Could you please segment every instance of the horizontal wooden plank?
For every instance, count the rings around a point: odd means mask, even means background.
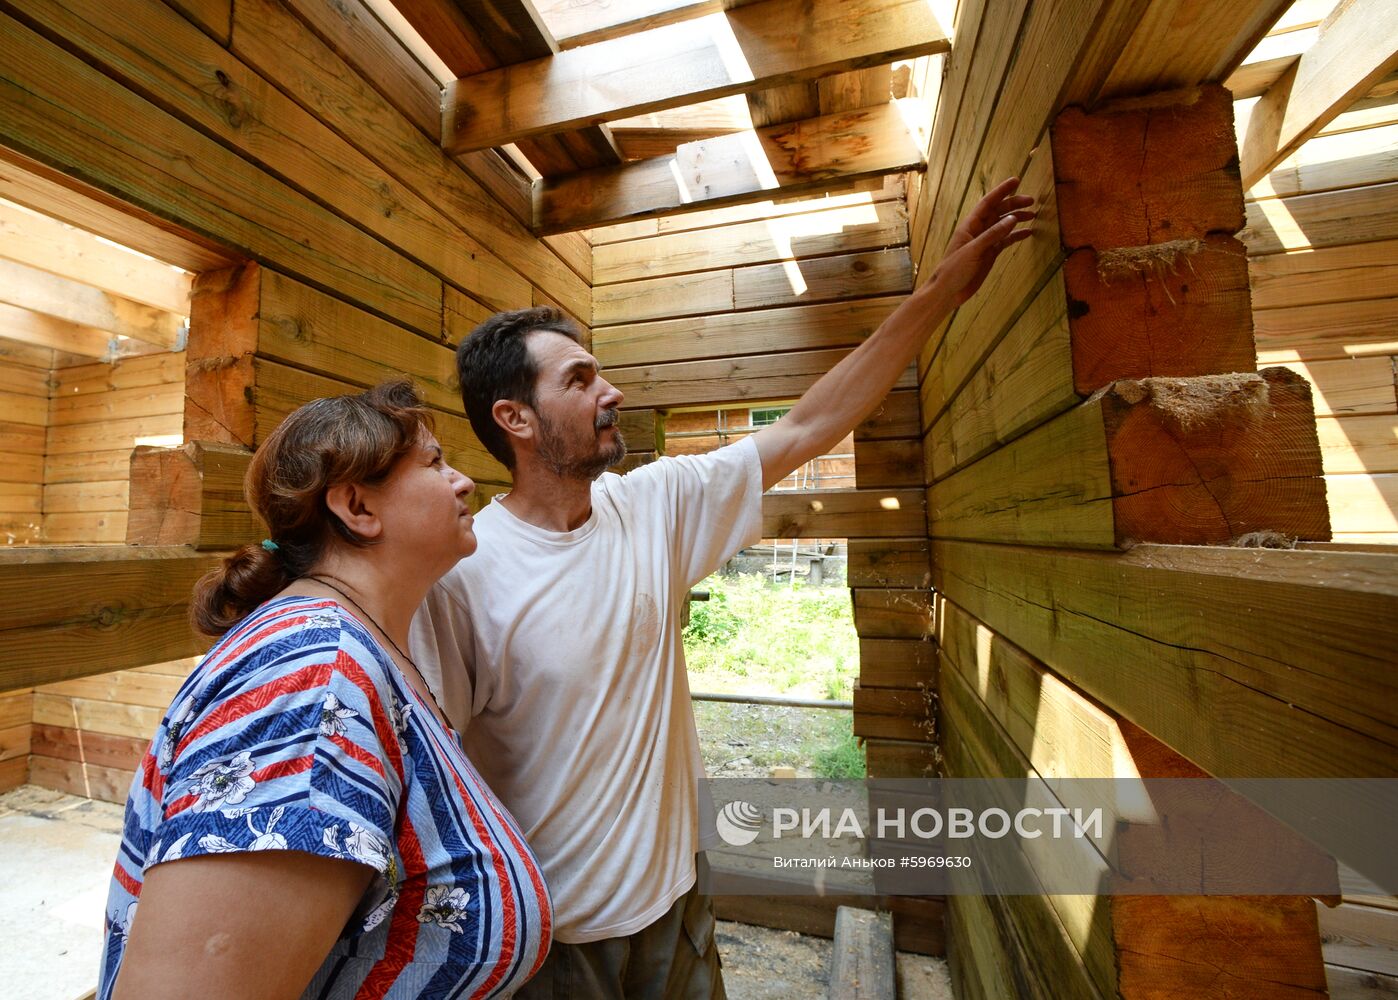
[[[0,483],[0,510],[7,515],[21,514],[36,515],[42,514],[44,486],[40,483]]]
[[[177,413],[108,420],[101,423],[88,423],[53,427],[49,429],[47,455],[56,456],[88,451],[129,449],[149,438],[173,438],[178,441],[182,428],[182,416]]]
[[[764,538],[875,538],[906,537],[920,532],[924,525],[920,490],[787,490],[767,492],[763,497],[763,522],[762,533]]]
[[[455,160],[402,116],[374,87],[375,72],[356,72],[314,32],[308,29],[285,5],[267,0],[246,0],[237,10],[241,30],[233,45],[239,57],[301,101],[315,117],[324,122],[430,204],[437,205],[448,219],[585,322],[589,308],[587,283],[524,226],[512,205],[508,187],[514,183],[512,171],[507,180],[500,157],[492,153]],[[522,300],[502,307],[513,308],[526,304]]]
[[[541,181],[536,196],[536,232],[554,233],[638,219],[769,200],[775,196],[819,193],[856,181],[922,168],[922,152],[897,104],[889,103],[680,144],[674,153]]]
[[[1327,964],[1326,968],[1328,992],[1331,1000],[1374,1000],[1378,997],[1384,997],[1398,995],[1398,976],[1390,976],[1346,967]]]
[[[69,393],[61,383],[55,388],[50,410],[50,423],[56,427],[140,417],[166,415],[182,415],[184,410],[184,388],[182,379],[176,382],[122,389],[113,389],[103,393]]]
[[[0,205],[0,257],[83,283],[169,313],[187,315],[191,275],[182,270],[102,241],[91,234],[48,217],[13,205]]]
[[[857,443],[855,449],[856,483],[860,488],[876,488],[920,486],[924,484],[922,443],[915,439],[895,439],[882,441],[866,441]]]
[[[129,484],[126,480],[46,484],[43,489],[44,513],[49,514],[91,511],[104,512],[126,510]]]
[[[53,317],[71,324],[100,330],[114,337],[129,338],[167,350],[178,347],[182,337],[185,314],[164,311],[77,280],[55,275],[42,269],[0,258],[0,300],[12,306]]]
[[[1248,190],[1248,196],[1253,199],[1291,196],[1398,181],[1398,124],[1357,132],[1348,132],[1309,140]]]
[[[929,522],[933,536],[1089,547],[1128,546],[1140,541],[1222,545],[1247,532],[1271,529],[1293,537],[1326,539],[1328,530],[1308,385],[1290,370],[1269,369],[1257,375],[1204,376],[1194,379],[1124,380],[928,488]]]
[[[632,281],[597,288],[594,292],[593,313],[594,321],[600,325],[625,324],[692,315],[728,312],[733,308],[733,270],[714,271]]]
[[[696,231],[665,234],[646,240],[637,240],[596,247],[594,255],[594,282],[599,286],[625,281],[720,268],[779,262],[824,254],[853,252],[891,247],[907,243],[906,209],[898,202],[875,202]]]
[[[935,745],[919,742],[870,738],[865,740],[866,770],[869,778],[929,778],[938,776],[940,759]]]
[[[857,683],[853,690],[854,712],[853,732],[857,737],[929,742],[935,742],[937,737],[936,700],[935,689],[927,687],[906,689],[892,688],[866,688]]]
[[[675,363],[609,369],[607,378],[628,397],[627,406],[661,408],[710,404],[736,404],[791,399],[799,396],[850,352],[830,350],[797,352],[786,354]],[[911,367],[895,384],[895,388],[906,389],[915,386],[915,376]]]
[[[1248,263],[1254,310],[1260,310],[1340,302],[1371,297],[1376,289],[1393,287],[1398,278],[1398,240],[1383,240],[1286,253],[1253,256]]]
[[[45,788],[49,788],[86,798],[119,804],[125,803],[134,774],[125,770],[37,755],[30,757],[29,783]]]
[[[594,332],[594,351],[602,365],[609,367],[773,353],[780,350],[803,350],[858,346],[902,301],[897,296],[739,313],[725,313],[685,319],[615,326],[599,326]]]
[[[155,216],[179,220],[185,227],[257,258],[279,260],[304,278],[340,292],[428,333],[440,323],[441,282],[427,271],[216,142],[13,21],[3,23],[4,49],[0,61],[8,70],[0,84],[0,133],[8,145],[61,171],[76,174]],[[69,37],[81,37],[99,50],[109,43],[108,34],[47,4],[43,13]],[[188,108],[218,122],[201,89],[190,87]],[[125,33],[137,20],[124,13],[111,22]],[[138,8],[143,17],[158,15],[156,6]],[[215,45],[218,61],[227,61],[225,51]],[[209,40],[196,31],[186,41]],[[168,65],[147,68],[164,74]]]
[[[847,583],[855,588],[927,588],[930,584],[930,547],[924,533],[920,532],[918,537],[877,539],[848,538],[847,546]]]
[[[554,56],[481,73],[448,86],[443,131],[443,146],[455,152],[494,147],[526,137],[690,103],[948,49],[946,34],[925,4],[903,0],[875,0],[860,10],[859,31],[849,31],[851,12],[835,0],[766,0],[758,3],[569,50]]]
[[[144,706],[163,710],[169,706],[175,694],[184,681],[184,677],[153,673],[140,670],[120,670],[36,687],[37,693],[101,702]]]
[[[33,727],[32,752],[38,756],[99,766],[134,773],[149,746],[153,732],[143,737],[115,735],[77,729],[70,726],[40,724]]]
[[[55,398],[106,393],[112,391],[173,384],[183,385],[186,355],[182,352],[165,352],[122,358],[112,362],[97,362],[58,369],[53,374]]]
[[[86,451],[44,456],[42,463],[42,477],[45,483],[88,482],[117,479],[129,475],[132,446],[112,450]]]
[[[862,443],[889,439],[921,437],[919,403],[916,390],[898,390],[889,393],[875,411],[855,428],[854,435],[856,447]]]
[[[1247,227],[1239,234],[1252,256],[1398,238],[1398,182],[1280,199],[1267,199],[1247,203]]]
[[[861,637],[859,642],[860,658],[859,684],[867,688],[883,687],[916,688],[920,685],[935,688],[938,659],[936,643],[924,639]]]
[[[217,558],[184,549],[99,548],[0,550],[0,587],[7,610],[5,626],[0,632],[0,689],[24,687],[194,654],[208,648],[209,641],[192,633],[185,616],[194,581],[217,562]]]
[[[127,512],[123,510],[119,511],[47,513],[43,515],[42,536],[45,544],[64,545],[108,545],[122,543],[126,536]]]
[[[1394,413],[1398,397],[1395,393],[1395,375],[1392,359],[1386,356],[1322,361],[1292,362],[1282,364],[1308,379],[1312,387],[1317,417],[1386,413]]]
[[[1327,776],[1373,777],[1398,773],[1398,719],[1373,707],[1398,705],[1388,664],[1398,655],[1392,635],[1370,623],[1389,619],[1398,605],[1393,555],[1142,545],[1123,555],[939,541],[932,546],[936,589],[1083,691],[1215,775],[1244,777]]]
[[[1350,415],[1341,417],[1317,417],[1317,429],[1325,474],[1364,473],[1398,473],[1398,417],[1391,415]]]
[[[1253,315],[1259,362],[1303,360],[1398,353],[1398,298],[1369,299],[1259,311]]]
[[[1370,971],[1385,976],[1398,976],[1398,911],[1346,903],[1334,909],[1317,904],[1324,958],[1327,964]]]
[[[48,400],[38,396],[12,392],[0,391],[0,422],[6,423],[23,424],[42,427],[48,423]]]
[[[925,589],[874,589],[858,588],[853,591],[853,611],[856,630],[861,638],[888,639],[926,639],[934,633],[932,593]]]
[[[901,176],[884,177],[881,184],[876,190],[772,201],[722,208],[615,225],[594,230],[589,235],[593,246],[665,234],[802,214],[826,209],[873,204],[878,201],[903,200],[906,188]],[[746,127],[747,112],[745,106],[741,113],[744,123],[737,128]]]
[[[84,357],[110,360],[116,355],[114,338],[103,330],[71,323],[65,320],[5,303],[0,303],[0,336],[31,346],[50,349]]]
[[[1398,474],[1386,473],[1372,474],[1326,475],[1325,484],[1333,531],[1337,535],[1391,535],[1398,531]],[[1392,543],[1392,537],[1374,539]]]
[[[791,261],[735,269],[733,273],[733,309],[747,309],[813,303],[828,300],[907,293],[912,290],[913,277],[911,260],[905,247],[889,250]]]
[[[20,364],[6,359],[0,362],[0,392],[19,394],[47,400],[50,389],[49,385],[50,373],[48,368]]]

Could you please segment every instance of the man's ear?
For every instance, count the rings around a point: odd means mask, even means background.
[[[326,506],[340,519],[351,532],[362,538],[376,538],[381,534],[383,526],[378,514],[378,494],[361,484],[337,484],[326,491]]]
[[[534,436],[536,415],[531,407],[513,400],[502,399],[496,401],[492,407],[492,417],[501,428],[512,438],[529,441]]]

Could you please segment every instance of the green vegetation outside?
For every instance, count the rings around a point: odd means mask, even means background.
[[[713,575],[696,588],[709,591],[709,601],[693,601],[683,640],[692,691],[849,701],[858,671],[858,647],[848,591],[841,586],[811,587],[770,582],[761,575],[725,576]],[[865,775],[863,752],[853,734],[850,712],[696,702],[695,709],[706,768],[712,776],[765,773],[774,766],[792,766],[801,774],[829,778],[857,778]]]

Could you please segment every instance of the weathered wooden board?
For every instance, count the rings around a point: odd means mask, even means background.
[[[218,562],[215,557],[185,549],[92,548],[0,550],[0,588],[4,594],[8,620],[0,633],[0,688],[25,687],[195,654],[208,647],[210,641],[193,633],[187,621],[187,605],[195,580]]]
[[[1123,381],[928,488],[929,520],[932,536],[1090,547],[1128,546],[1141,541],[1221,545],[1251,531],[1273,530],[1294,538],[1329,538],[1309,386],[1288,369],[1270,369],[1258,375],[1210,376],[1196,379]]]
[[[788,490],[767,492],[763,497],[763,538],[879,538],[906,537],[921,531],[923,522],[921,490]]]
[[[1086,693],[1216,776],[1374,776],[1398,774],[1398,719],[1373,707],[1397,705],[1389,665],[1398,653],[1392,635],[1365,624],[1390,618],[1398,606],[1392,555],[1144,545],[1124,554],[934,542],[934,582],[941,593]]]
[[[924,3],[907,0],[865,0],[857,10],[835,0],[766,0],[747,6],[644,31],[462,79],[448,87],[443,132],[443,145],[453,152],[489,148],[531,136],[771,86],[947,49],[946,35]]]

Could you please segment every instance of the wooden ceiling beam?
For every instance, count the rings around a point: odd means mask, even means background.
[[[39,269],[64,278],[84,283],[170,313],[187,316],[192,275],[156,260],[115,247],[91,234],[10,204],[0,202],[0,258]]]
[[[1259,97],[1281,77],[1319,38],[1319,29],[1315,26],[1269,35],[1246,57],[1244,62],[1223,82],[1237,100]]]
[[[152,352],[160,350],[138,341],[120,341],[109,332],[73,323],[42,313],[0,303],[0,338],[34,347],[54,350],[82,358],[112,362],[119,357]]]
[[[1319,39],[1264,93],[1248,119],[1245,136],[1240,141],[1241,174],[1246,190],[1398,66],[1398,6],[1390,0],[1355,0],[1339,7],[1330,20],[1323,24]]]
[[[154,308],[84,283],[11,261],[0,259],[0,303],[47,316],[77,326],[105,332],[105,338],[122,337],[140,341],[163,349],[177,349],[185,326],[183,316]]]
[[[396,0],[395,6],[441,58],[451,72],[467,77],[514,64],[550,58],[561,50],[531,0]],[[620,163],[623,157],[605,126],[590,125],[564,134],[521,139],[518,144],[520,151],[538,172],[546,176]]]
[[[458,79],[448,86],[442,143],[452,153],[466,152],[659,109],[816,78],[924,54],[948,51],[949,38],[923,0],[865,0],[857,5],[838,0],[764,0],[746,6],[593,44],[555,55]]]
[[[1226,80],[1290,7],[1292,0],[1151,0],[1144,4],[1123,2],[1110,16],[1124,18],[1132,30],[1129,39],[1100,83],[1087,94],[1072,94],[1073,102],[1091,105],[1107,99],[1142,95]]]
[[[768,199],[820,192],[860,180],[924,167],[921,144],[909,129],[897,101],[882,105],[721,136],[681,146],[673,155],[542,181],[536,189],[536,231],[553,233]]]
[[[575,0],[540,0],[539,7],[541,14],[554,31],[562,48],[569,49],[613,39],[640,31],[688,20],[739,6],[753,0],[632,0],[618,4],[579,3]]]

